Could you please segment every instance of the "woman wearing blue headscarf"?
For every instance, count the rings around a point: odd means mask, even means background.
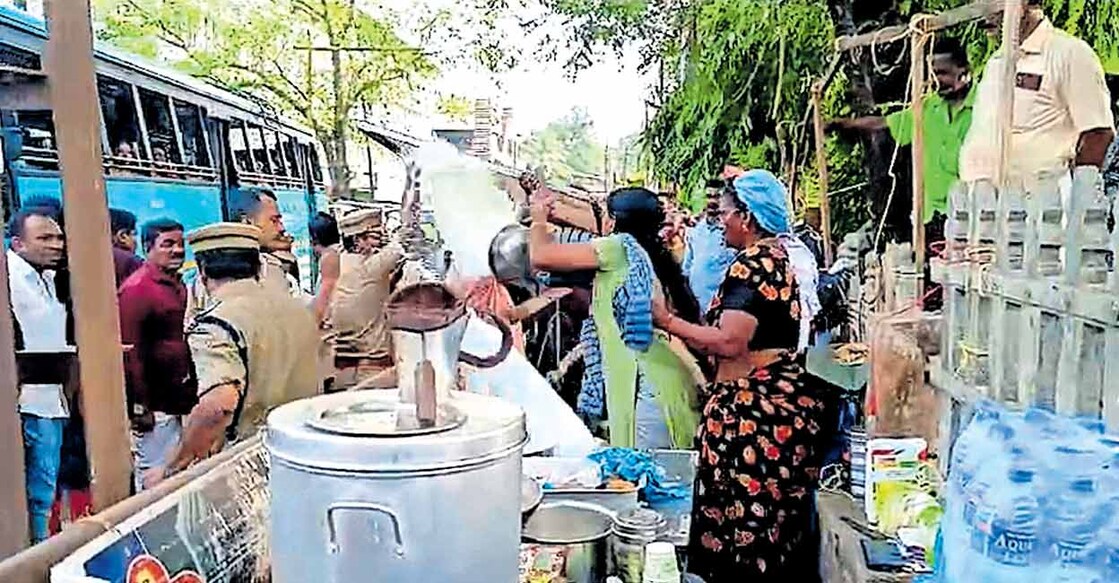
[[[693,517],[689,570],[714,583],[733,581],[760,581],[797,580],[792,571],[804,565],[793,565],[810,526],[811,500],[819,471],[815,447],[823,404],[809,392],[797,355],[803,317],[798,273],[813,271],[814,263],[802,265],[804,251],[790,235],[785,189],[772,173],[752,170],[737,178],[720,199],[719,210],[727,244],[738,252],[710,306],[705,325],[692,324],[671,314],[661,302],[654,306],[654,319],[658,326],[711,357],[716,371],[715,381],[709,384],[697,439],[700,457]]]

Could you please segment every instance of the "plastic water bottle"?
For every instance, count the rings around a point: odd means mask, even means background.
[[[1107,517],[1107,522],[1099,532],[1099,544],[1095,550],[1093,562],[1099,574],[1102,581],[1119,581],[1119,514],[1119,510],[1113,503],[1112,508]]]
[[[1097,511],[1100,505],[1093,479],[1089,477],[1082,477],[1071,481],[1063,493],[1055,497],[1048,515],[1046,532],[1052,539],[1047,550],[1050,565],[1043,580],[1058,583],[1092,583],[1101,579],[1092,558],[1095,553],[1093,546],[1097,533],[1097,527],[1100,517]]]
[[[975,580],[976,566],[987,563],[987,548],[993,522],[997,515],[998,495],[1004,491],[1008,467],[1003,438],[1006,434],[1005,426],[997,424],[990,427],[987,438],[976,452],[982,461],[973,478],[963,491],[963,507],[961,521],[964,548],[958,555],[962,560],[952,562],[951,581],[963,583]]]
[[[1098,544],[1094,550],[1094,564],[1103,581],[1119,581],[1119,450],[1113,450],[1112,456],[1102,469],[1098,490],[1103,503],[1097,514],[1105,519],[1098,533]]]
[[[987,504],[979,508],[976,518],[975,539],[982,557],[977,565],[979,578],[973,577],[968,579],[994,583],[1021,583],[1031,577],[1031,569],[1038,568],[1037,552],[1041,508],[1034,490],[1034,469],[1017,467],[1010,470],[1005,487],[989,490],[985,499]]]
[[[951,453],[948,484],[945,499],[945,512],[942,519],[942,560],[938,559],[942,565],[947,581],[962,581],[961,577],[966,573],[971,539],[970,516],[974,514],[975,501],[971,499],[975,477],[983,460],[988,458],[988,447],[991,442],[987,437],[991,427],[998,419],[998,414],[993,403],[984,401],[977,404],[973,417],[956,440]]]
[[[1082,416],[1075,419],[1077,425],[1097,438],[1105,433],[1106,429],[1106,425],[1104,421],[1097,417],[1084,417]]]

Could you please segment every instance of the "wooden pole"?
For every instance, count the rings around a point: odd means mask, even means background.
[[[824,248],[825,264],[830,265],[832,261],[832,252],[830,202],[828,198],[829,182],[826,148],[825,130],[821,106],[822,100],[823,82],[816,82],[811,89],[812,109],[816,147],[816,156],[819,178],[821,228]]]
[[[1014,99],[1014,89],[1016,82],[1016,67],[1020,42],[1020,24],[1023,13],[1023,6],[1021,0],[1005,0],[1002,39],[1004,55],[1002,70],[996,72],[1000,77],[1000,90],[998,95],[997,140],[998,154],[996,172],[996,183],[1001,189],[1007,185],[1009,169],[1009,161],[1013,121]]]
[[[85,423],[86,446],[90,462],[93,507],[100,511],[127,497],[130,492],[131,473],[130,432],[125,407],[123,365],[111,248],[109,218],[103,177],[99,111],[92,53],[92,37],[89,0],[54,0],[47,3],[49,38],[45,53],[61,169],[68,256],[72,279],[74,314],[79,363],[80,400]]]
[[[980,0],[970,4],[933,15],[919,15],[915,18],[923,18],[922,30],[927,33],[949,28],[986,17],[997,12],[1002,8],[999,3],[988,0]],[[846,36],[836,39],[836,50],[842,52],[875,44],[885,44],[905,40],[910,34],[911,27],[907,24],[881,28],[877,30],[853,36]]]
[[[924,191],[925,157],[924,114],[923,106],[925,94],[926,68],[926,57],[928,37],[921,26],[917,26],[911,35],[911,54],[910,87],[911,97],[910,108],[913,120],[912,171],[913,244],[914,248],[915,268],[918,275],[918,297],[922,297],[924,284],[923,277],[925,261]]]
[[[11,316],[6,255],[0,249],[0,330],[0,396],[0,462],[7,470],[0,473],[0,559],[14,555],[27,546],[29,533],[24,474],[24,457],[21,420],[18,410],[18,376],[14,351],[13,325]]]

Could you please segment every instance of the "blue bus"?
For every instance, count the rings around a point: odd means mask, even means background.
[[[262,105],[175,71],[149,64],[138,57],[95,43],[94,54],[101,119],[101,138],[108,205],[135,213],[140,224],[163,215],[180,221],[188,230],[228,218],[229,198],[241,188],[267,188],[277,195],[287,230],[294,237],[302,287],[312,289],[315,273],[308,231],[309,218],[320,208],[325,210],[326,190],[318,148],[309,130],[272,114]],[[43,196],[60,197],[61,188],[52,112],[45,96],[42,57],[48,36],[44,22],[17,10],[0,6],[0,135],[3,139],[3,176],[0,185],[5,218],[27,198]]]

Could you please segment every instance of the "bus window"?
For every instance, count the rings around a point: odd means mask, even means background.
[[[269,130],[264,130],[264,138],[272,171],[275,176],[287,176],[288,174],[285,169],[285,166],[276,133]]]
[[[283,147],[284,159],[290,174],[295,177],[302,178],[303,174],[296,153],[298,150],[298,146],[294,138],[288,138],[283,141]]]
[[[319,156],[317,151],[312,144],[307,146],[308,155],[308,159],[311,169],[312,180],[317,184],[323,184],[323,178],[322,169]]]
[[[247,145],[247,141],[244,132],[244,125],[242,121],[235,120],[231,122],[229,132],[229,146],[238,170],[242,172],[254,172],[255,170]]]
[[[21,129],[23,153],[21,159],[31,167],[51,169],[57,169],[58,159],[53,119],[51,110],[22,110],[13,112],[14,122]]]
[[[253,124],[246,124],[246,128],[248,139],[249,149],[256,167],[258,173],[267,175],[271,173],[267,157],[266,149],[260,127]]]
[[[211,167],[206,141],[206,134],[203,128],[202,115],[199,108],[195,105],[177,100],[173,100],[175,113],[182,138],[183,150],[183,163],[188,165],[202,167]]]
[[[144,88],[138,88],[141,108],[143,113],[148,135],[151,159],[156,162],[181,164],[182,160],[179,151],[172,118],[169,97]]]
[[[0,65],[15,67],[30,70],[42,70],[42,63],[40,57],[35,53],[19,47],[5,43],[0,43]]]
[[[103,76],[98,76],[98,94],[112,155],[121,158],[141,158],[146,156],[140,147],[140,138],[139,123],[131,85]]]

